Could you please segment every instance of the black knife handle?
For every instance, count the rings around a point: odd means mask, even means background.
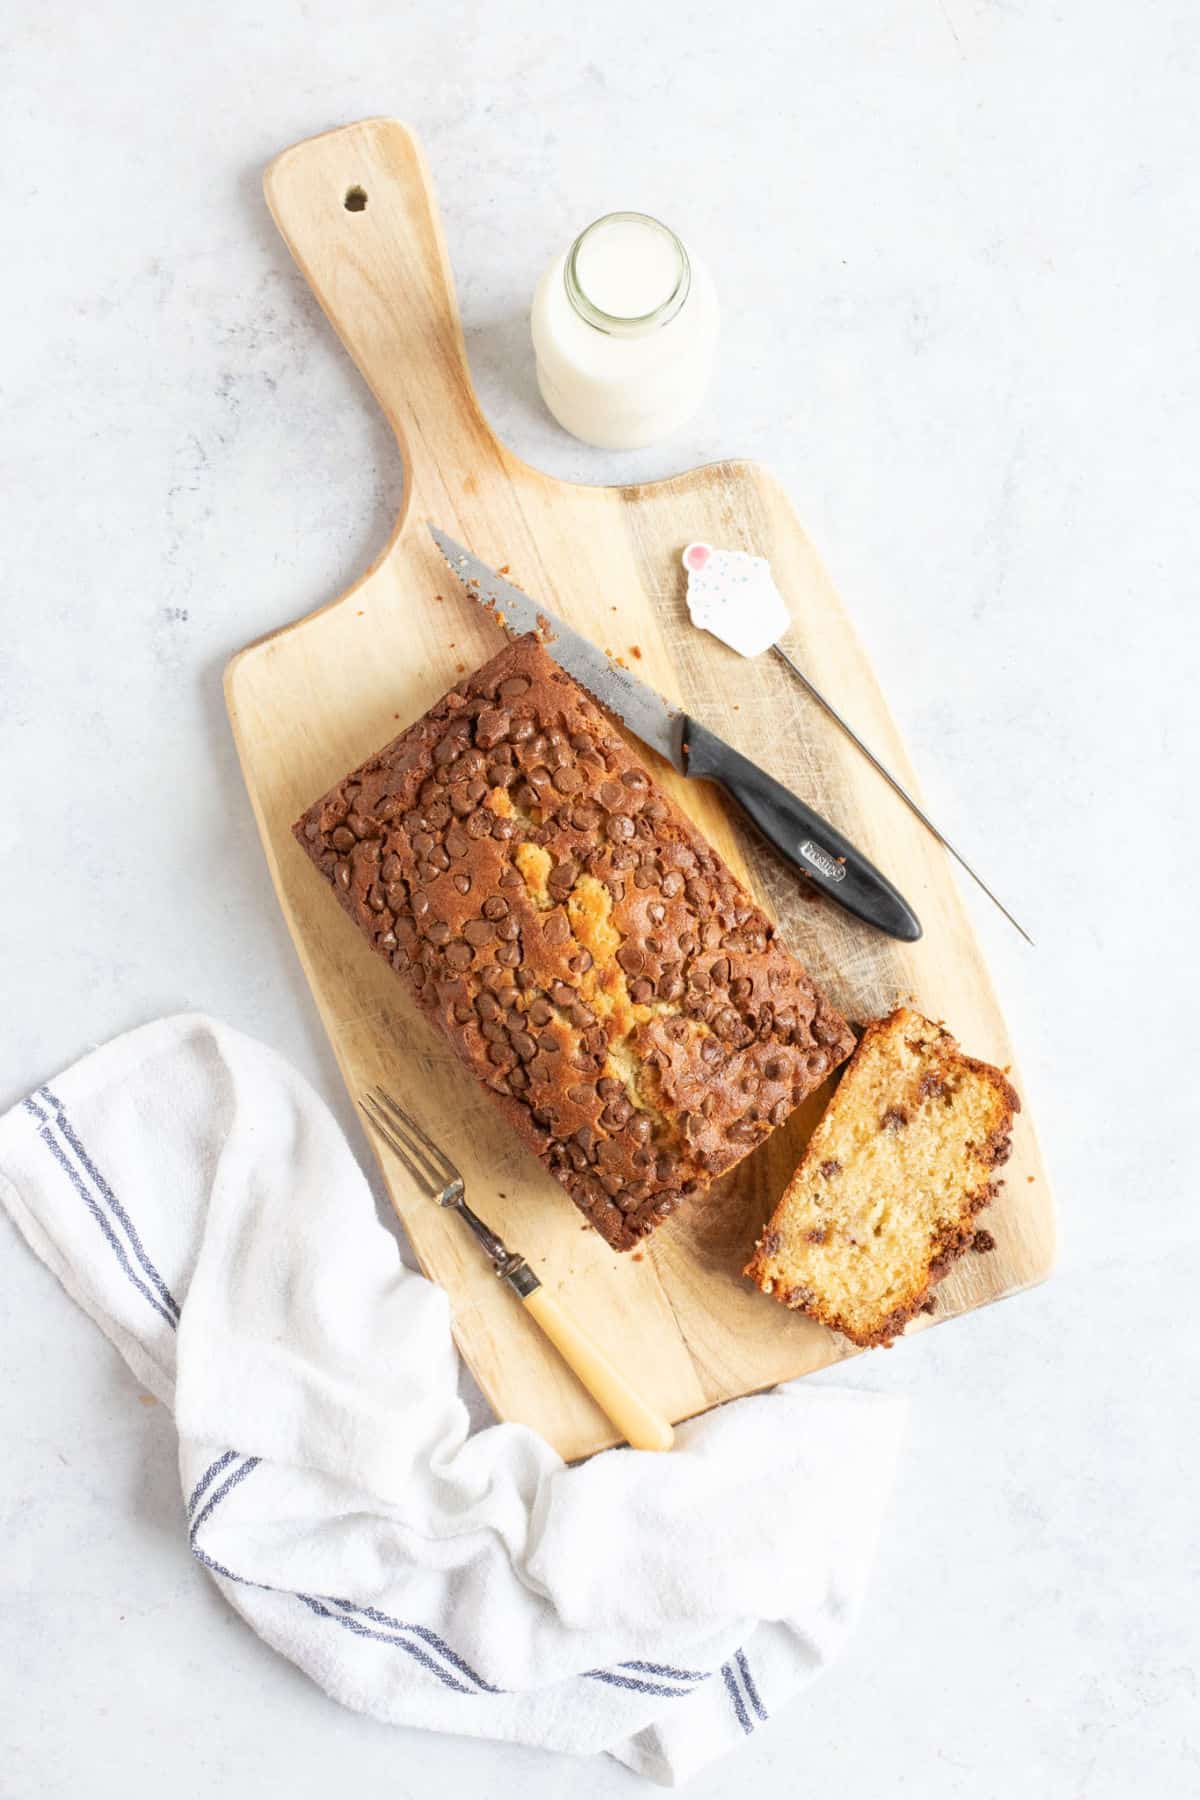
[[[895,938],[912,943],[922,936],[921,922],[898,891],[845,837],[753,762],[689,717],[684,720],[682,742],[687,776],[716,781],[741,808],[780,854],[844,909]]]

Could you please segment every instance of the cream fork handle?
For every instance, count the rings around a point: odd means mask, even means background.
[[[624,1378],[585,1330],[568,1314],[544,1287],[538,1286],[522,1300],[525,1307],[611,1421],[635,1450],[666,1451],[673,1447],[673,1431],[669,1422],[651,1408]]]

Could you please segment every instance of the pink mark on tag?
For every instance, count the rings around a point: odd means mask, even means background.
[[[702,543],[694,543],[686,548],[682,559],[685,567],[693,571],[699,572],[704,566],[711,554],[710,547]]]

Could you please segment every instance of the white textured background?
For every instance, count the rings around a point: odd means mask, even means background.
[[[381,544],[399,496],[392,444],[267,220],[258,177],[274,151],[330,125],[389,111],[418,127],[434,170],[481,397],[501,432],[533,462],[590,481],[651,476],[731,453],[772,463],[836,579],[908,734],[932,809],[1035,931],[1035,953],[967,893],[1016,1033],[1063,1211],[1063,1266],[1049,1286],[823,1379],[903,1389],[914,1397],[912,1438],[860,1634],[840,1668],[688,1792],[1098,1800],[1200,1795],[1196,1480],[1200,1381],[1195,942],[1200,402],[1200,18],[1190,0],[818,0],[733,7],[664,0],[589,4],[148,4],[10,0],[0,21],[2,480],[0,1106],[115,1031],[179,1007],[208,1008],[286,1052],[341,1106],[334,1069],[273,901],[223,715],[219,672],[234,648],[337,594]],[[633,1794],[626,1771],[380,1727],[337,1709],[250,1636],[185,1554],[170,1423],[1,1221],[0,1796],[424,1796]],[[595,213],[632,204],[670,219],[714,265],[727,321],[710,405],[675,443],[625,458],[576,447],[538,411],[524,313],[537,271]]]

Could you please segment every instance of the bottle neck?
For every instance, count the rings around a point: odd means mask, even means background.
[[[684,244],[662,222],[642,213],[623,212],[606,215],[589,225],[574,242],[565,260],[564,283],[570,306],[588,326],[609,336],[643,337],[670,323],[683,308],[691,288],[691,266]]]

